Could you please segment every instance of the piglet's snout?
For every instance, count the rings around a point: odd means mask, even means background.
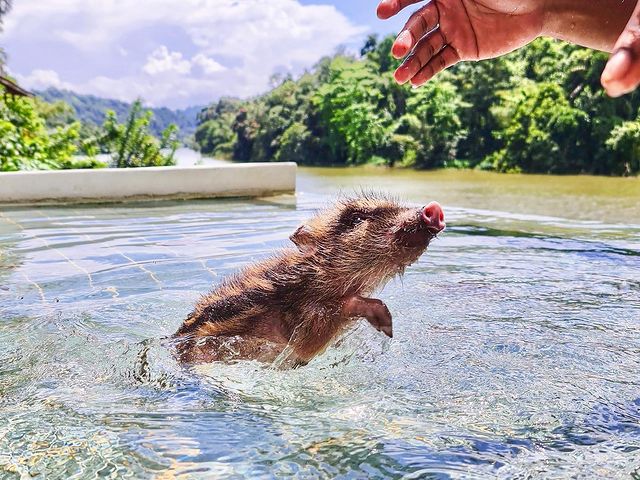
[[[421,217],[428,229],[436,232],[440,232],[445,229],[446,225],[444,221],[444,213],[442,208],[440,204],[436,202],[432,202],[423,208],[421,213]]]

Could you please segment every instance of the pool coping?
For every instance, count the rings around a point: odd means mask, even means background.
[[[121,169],[112,168],[89,170],[71,170],[4,172],[0,173],[0,205],[117,202],[162,199],[195,199],[268,196],[295,192],[297,163],[249,163],[238,164],[184,167],[156,167]]]

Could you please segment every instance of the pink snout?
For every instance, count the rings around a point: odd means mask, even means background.
[[[440,232],[445,229],[446,225],[444,221],[444,213],[442,208],[440,204],[436,202],[431,202],[422,210],[421,217],[427,226],[427,228],[436,232]]]

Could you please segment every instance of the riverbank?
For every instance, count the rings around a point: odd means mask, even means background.
[[[246,100],[222,98],[200,113],[195,139],[202,151],[246,161],[304,161],[299,164],[326,166],[331,164],[360,165],[373,163],[421,168],[466,166],[501,172],[568,174],[587,173],[623,176],[640,173],[640,158],[637,153],[640,142],[639,92],[616,99],[608,98],[599,86],[600,75],[608,55],[546,38],[539,39],[528,46],[499,59],[457,65],[418,89],[398,86],[392,75],[398,61],[389,56],[393,37],[378,42],[371,38],[363,48],[361,58],[340,54],[324,59],[299,79],[287,79],[262,95]]]

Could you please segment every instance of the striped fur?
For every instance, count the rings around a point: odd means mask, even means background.
[[[392,199],[372,194],[364,194],[356,198],[345,199],[314,217],[290,237],[297,248],[286,248],[270,258],[248,266],[225,280],[210,293],[203,296],[177,333],[181,358],[188,362],[195,362],[249,358],[271,361],[289,345],[297,362],[306,362],[325,349],[334,337],[355,320],[341,313],[345,300],[355,295],[366,296],[395,275],[400,274],[424,252],[433,235],[421,228],[419,210],[402,206]]]

